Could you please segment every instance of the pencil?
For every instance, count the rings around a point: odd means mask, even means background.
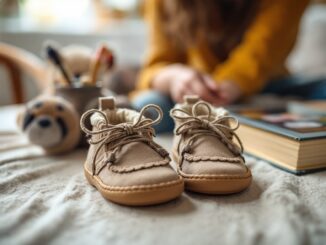
[[[46,48],[46,52],[47,56],[49,59],[54,65],[58,67],[65,80],[65,81],[68,85],[72,84],[71,78],[69,76],[63,64],[60,56],[58,51],[53,47],[49,45]]]
[[[95,58],[92,60],[91,65],[91,84],[95,85],[97,81],[97,79],[98,73],[102,64],[105,64],[107,68],[108,69],[112,67],[114,63],[114,60],[112,52],[106,46],[102,45],[98,50],[96,53]]]

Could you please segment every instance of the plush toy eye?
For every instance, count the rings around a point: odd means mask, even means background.
[[[41,102],[37,102],[34,106],[34,108],[38,108],[37,109],[41,107],[42,107],[43,103]]]
[[[63,105],[59,104],[57,106],[57,110],[61,111],[65,110],[64,109]]]

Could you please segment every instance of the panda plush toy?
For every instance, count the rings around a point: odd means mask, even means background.
[[[17,116],[17,123],[22,132],[24,133],[30,142],[43,148],[46,154],[61,154],[66,153],[85,143],[85,139],[82,135],[79,126],[80,115],[91,106],[96,106],[91,102],[97,100],[98,97],[109,95],[110,91],[104,92],[100,82],[95,84],[83,83],[88,80],[92,73],[92,68],[91,64],[94,59],[94,52],[87,47],[76,45],[70,45],[63,48],[56,44],[51,46],[52,50],[56,49],[56,56],[60,61],[60,65],[57,64],[58,60],[52,60],[47,56],[49,65],[48,70],[50,75],[47,88],[37,97],[26,104]],[[112,66],[102,66],[97,75],[97,81],[101,81],[103,73],[111,71]],[[63,68],[65,74],[73,82],[69,83],[64,83]]]
[[[17,123],[30,142],[43,148],[47,154],[61,154],[72,150],[79,144],[81,135],[79,127],[79,115],[72,104],[66,100],[57,96],[39,96],[39,97],[27,103],[17,116]]]

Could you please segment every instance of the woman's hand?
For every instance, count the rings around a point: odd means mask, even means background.
[[[224,81],[218,85],[218,100],[217,100],[213,103],[215,106],[228,105],[233,103],[237,101],[241,98],[243,94],[239,86],[235,83],[231,81]]]
[[[163,93],[170,95],[173,100],[177,103],[183,102],[184,95],[198,95],[202,99],[217,106],[230,104],[234,102],[241,97],[241,90],[235,83],[227,81],[217,85],[217,83],[212,77],[207,74],[201,73],[190,67],[184,65],[178,64],[168,66],[159,72],[153,80],[152,83],[152,87],[157,90]]]
[[[198,95],[202,99],[211,103],[215,100],[217,89],[217,85],[213,82],[207,81],[201,73],[193,69],[186,67],[184,67],[179,70],[177,74],[172,81],[170,88],[170,94],[173,100],[178,103],[182,102],[185,95]]]
[[[207,86],[211,86],[211,84],[215,84],[216,85],[215,92],[215,97],[214,101],[209,102],[216,106],[220,106],[232,104],[241,98],[243,94],[239,86],[235,83],[231,81],[225,81],[218,83],[210,76],[208,75],[204,75],[205,83]]]
[[[178,103],[183,102],[183,95],[198,95],[200,98],[209,102],[213,102],[215,99],[217,86],[214,82],[206,81],[201,73],[187,66],[178,64],[168,66],[158,73],[152,82],[152,87],[164,93],[169,94],[174,101]]]

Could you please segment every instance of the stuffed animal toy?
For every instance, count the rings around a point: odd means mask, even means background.
[[[57,47],[58,45],[55,46],[59,53],[62,60],[63,65],[66,69],[67,72],[69,72],[69,76],[76,80],[83,81],[85,76],[88,76],[89,74],[91,63],[93,52],[90,48],[84,46],[78,45],[71,45],[60,48]],[[56,84],[62,84],[60,85],[66,84],[63,80],[62,74],[60,70],[58,70],[56,66],[53,66],[51,62],[49,62],[52,69],[52,81]],[[47,48],[52,44],[48,44]],[[48,60],[51,57],[47,56]]]
[[[39,96],[39,97],[27,103],[25,108],[18,114],[17,121],[18,125],[26,135],[30,142],[43,148],[47,154],[55,154],[68,152],[75,148],[79,143],[81,134],[78,126],[79,122],[79,116],[73,105],[66,100],[57,96]]]
[[[111,50],[104,44],[100,45],[94,53],[90,48],[80,45],[75,44],[62,47],[57,43],[52,41],[46,41],[44,45],[44,55],[48,62],[50,77],[50,85],[53,85],[57,87],[62,87],[90,85],[102,85],[103,77],[108,75],[112,69],[114,61],[114,58]]]
[[[97,107],[94,103],[98,97],[112,95],[112,92],[103,92],[100,81],[103,73],[110,71],[113,65],[113,53],[104,45],[100,46],[97,51],[93,54],[91,50],[86,47],[73,45],[62,48],[48,43],[45,47],[45,53],[48,60],[51,64],[49,68],[52,71],[48,89],[35,99],[29,102],[19,114],[17,118],[17,123],[30,142],[43,148],[47,154],[60,154],[68,152],[80,145],[84,142],[79,126],[80,115],[91,107]]]

